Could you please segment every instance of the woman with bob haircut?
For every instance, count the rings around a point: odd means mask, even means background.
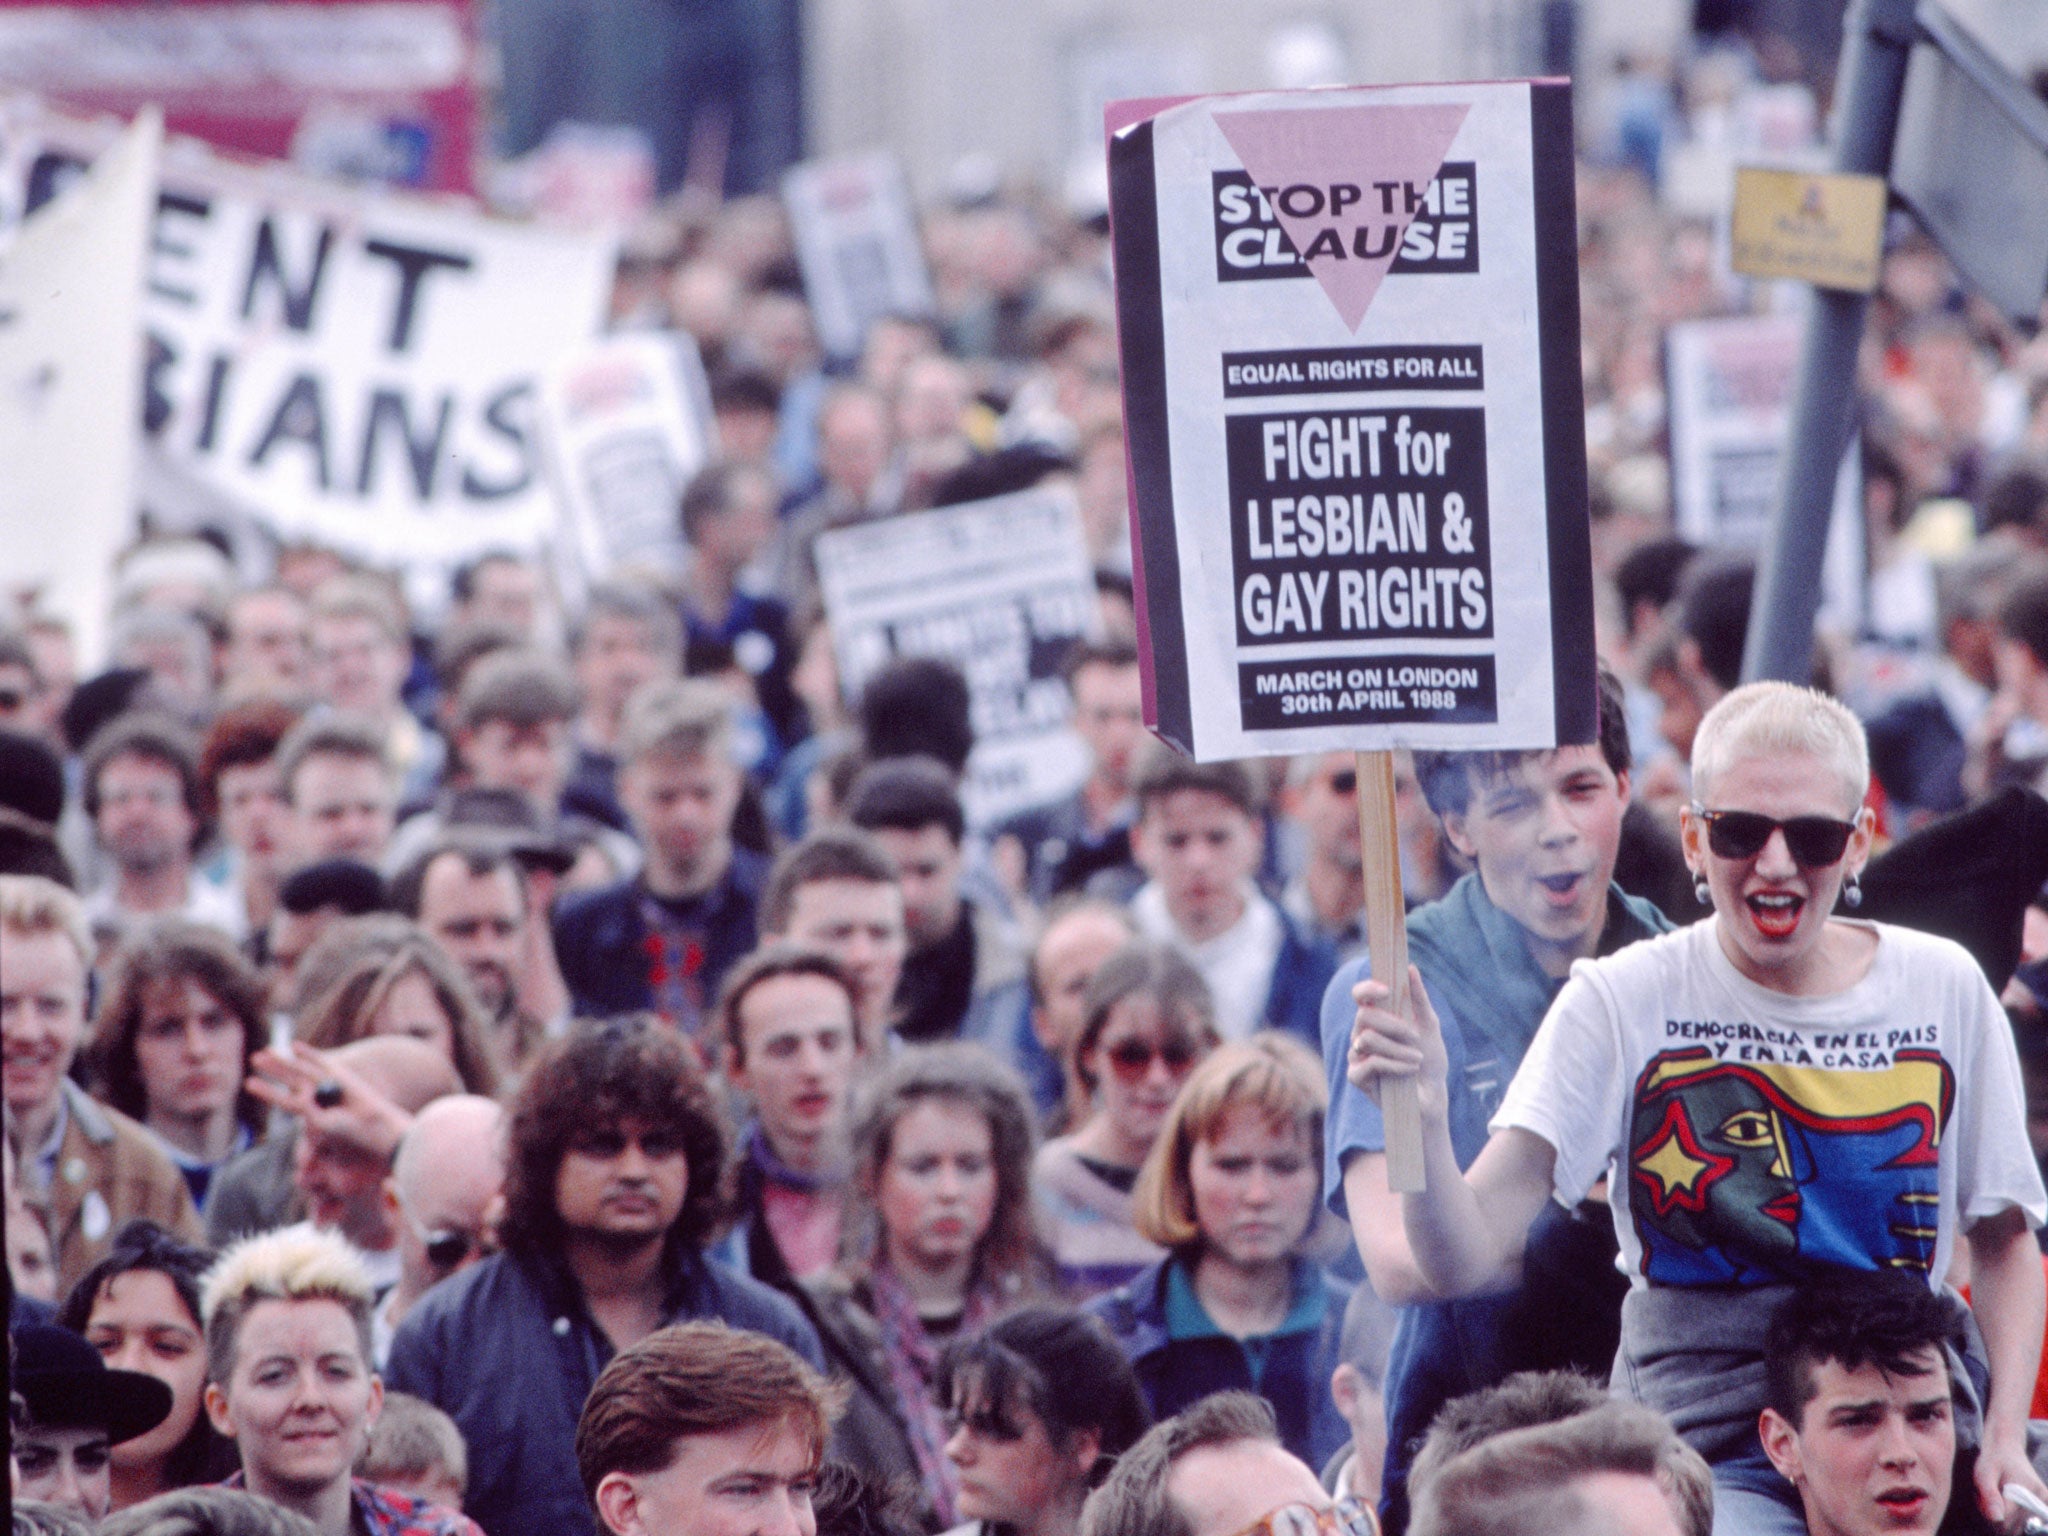
[[[1022,1077],[981,1046],[948,1043],[907,1048],[875,1070],[858,1095],[853,1112],[851,1200],[843,1238],[844,1260],[830,1275],[802,1284],[799,1298],[817,1328],[830,1368],[851,1392],[837,1442],[845,1459],[879,1482],[908,1478],[922,1489],[919,1517],[929,1530],[944,1530],[958,1520],[956,1468],[945,1458],[946,1433],[937,1386],[939,1356],[948,1340],[974,1333],[1042,1289],[1043,1266],[1032,1227],[1028,1179],[1033,1147],[1033,1111]]]
[[[265,989],[260,977],[225,936],[211,927],[167,917],[140,929],[115,955],[111,984],[99,1009],[87,1055],[101,1100],[146,1126],[183,1175],[196,1207],[202,1207],[216,1166],[258,1140],[264,1130],[264,1107],[245,1088],[251,1055],[267,1041]]]
[[[971,1337],[955,1341],[942,1357],[937,1385],[952,1433],[945,1450],[960,1479],[959,1512],[968,1520],[952,1536],[1078,1536],[1082,1505],[1118,1459],[1151,1425],[1143,1395],[1120,1349],[1098,1320],[1069,1310],[1034,1307],[1014,1312]]]
[[[246,1239],[227,1249],[205,1278],[202,1296],[208,1359],[207,1411],[217,1431],[234,1442],[242,1464],[228,1486],[243,1487],[307,1518],[323,1536],[482,1536],[464,1515],[352,1477],[381,1406],[383,1387],[370,1362],[372,1283],[359,1255],[338,1235],[299,1225]]]
[[[1154,1418],[1164,1420],[1215,1391],[1255,1391],[1273,1407],[1284,1447],[1312,1467],[1321,1467],[1346,1443],[1350,1430],[1330,1397],[1349,1292],[1302,1251],[1319,1224],[1321,1141],[1328,1092],[1315,1054],[1290,1036],[1268,1032],[1217,1048],[1185,1082],[1140,1175],[1135,1195],[1135,1226],[1169,1255],[1086,1307],[1105,1322],[1131,1362]]]
[[[1198,971],[1171,946],[1137,940],[1106,958],[1090,980],[1083,1002],[1083,1024],[1070,1049],[1071,1076],[1088,1094],[1086,1114],[1072,1132],[1045,1143],[1034,1160],[1032,1182],[1038,1222],[1063,1293],[1078,1302],[1120,1285],[1163,1256],[1158,1246],[1137,1232],[1132,1215],[1132,1190],[1183,1081],[1218,1041],[1209,989]]]
[[[56,1323],[87,1339],[111,1368],[145,1373],[165,1382],[174,1392],[171,1413],[155,1429],[114,1446],[110,1456],[111,1507],[117,1511],[169,1491],[222,1480],[236,1467],[234,1450],[213,1428],[203,1409],[207,1364],[201,1313],[200,1283],[214,1257],[211,1252],[188,1245],[150,1221],[136,1219],[119,1228],[109,1253],[84,1273],[58,1311]]]
[[[1666,1415],[1715,1470],[1716,1526],[1790,1536],[1805,1531],[1799,1495],[1769,1464],[1758,1441],[1766,1321],[1789,1286],[1817,1267],[1903,1272],[1935,1287],[1966,1245],[1990,1382],[1975,1478],[1979,1506],[1995,1525],[2007,1519],[2006,1482],[2045,1492],[2026,1455],[2026,1419],[2042,1346],[2043,1270],[2029,1230],[2048,1217],[2048,1198],[2031,1151],[2012,1031],[1980,968],[1958,944],[1908,929],[1833,915],[1838,900],[1853,910],[1872,840],[1868,754],[1860,722],[1835,699],[1785,682],[1757,682],[1729,692],[1704,717],[1693,740],[1693,802],[1682,814],[1683,851],[1711,917],[1575,968],[1533,1040],[1469,1172],[1459,1173],[1445,1129],[1443,1041],[1427,995],[1411,970],[1408,1011],[1392,1014],[1381,982],[1359,983],[1347,1076],[1369,1094],[1387,1077],[1415,1077],[1421,1104],[1427,1192],[1402,1196],[1404,1234],[1422,1278],[1439,1297],[1482,1291],[1517,1266],[1531,1221],[1552,1197],[1569,1206],[1605,1177],[1629,1289],[1623,1304],[1616,1387]]]
[[[391,920],[364,931],[362,946],[299,1015],[294,1038],[316,1048],[329,1049],[377,1034],[410,1035],[447,1054],[466,1092],[496,1098],[501,1086],[499,1070],[490,1049],[482,1010],[461,967],[417,925]]]

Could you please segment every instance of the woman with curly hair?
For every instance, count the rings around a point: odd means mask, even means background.
[[[213,928],[170,917],[140,930],[115,956],[112,981],[97,1016],[89,1052],[98,1098],[146,1126],[183,1175],[197,1207],[203,1206],[215,1167],[259,1138],[263,1129],[263,1106],[244,1089],[251,1054],[266,1042],[265,993],[261,979],[227,938]]]
[[[361,928],[358,947],[298,1016],[294,1039],[325,1050],[373,1035],[410,1035],[447,1054],[466,1092],[497,1098],[501,1087],[500,1070],[490,1050],[482,1009],[461,967],[417,925],[397,919],[383,918]]]
[[[946,1529],[958,1520],[958,1471],[944,1454],[948,1434],[936,1385],[940,1354],[949,1339],[972,1334],[1041,1291],[1045,1275],[1032,1224],[1029,1184],[1034,1125],[1028,1092],[1016,1072],[980,1046],[956,1043],[906,1048],[876,1071],[858,1096],[853,1117],[852,1194],[842,1263],[830,1276],[803,1284],[801,1296],[824,1343],[829,1365],[852,1389],[837,1443],[846,1459],[883,1482],[907,1475],[922,1488],[920,1519],[932,1530]]]

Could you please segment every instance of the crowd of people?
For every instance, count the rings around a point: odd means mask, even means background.
[[[407,607],[401,576],[325,547],[155,526],[117,554],[107,667],[80,677],[75,619],[26,594],[0,612],[0,1011],[16,1532],[386,1536],[690,1536],[782,1532],[1285,1536],[1559,1531],[1814,1536],[2010,1527],[2047,1490],[2030,1461],[2029,1423],[2045,1415],[2042,1157],[2048,1144],[2048,355],[1966,296],[1933,248],[1905,232],[1887,255],[1858,393],[1866,557],[1861,621],[1817,636],[1813,686],[1739,683],[1753,561],[1673,533],[1658,343],[1665,326],[1763,301],[1713,269],[1709,232],[1657,202],[1655,156],[1581,168],[1584,351],[1602,659],[1598,740],[1548,751],[1401,754],[1396,814],[1413,972],[1398,989],[1367,961],[1357,763],[1349,753],[1197,765],[1145,735],[1105,223],[1025,189],[961,196],[925,214],[939,314],[878,320],[851,364],[819,355],[780,212],[757,198],[653,220],[618,276],[615,323],[687,329],[707,359],[720,453],[680,494],[686,575],[620,566],[571,597],[535,553],[489,549],[456,570],[440,611]],[[1096,575],[1095,622],[1063,661],[1087,777],[1063,799],[976,825],[962,796],[977,733],[969,681],[947,656],[898,656],[846,697],[813,559],[820,533],[1038,484],[1073,497]],[[1378,1099],[1390,1078],[1417,1082],[1427,1188],[1396,1191]]]

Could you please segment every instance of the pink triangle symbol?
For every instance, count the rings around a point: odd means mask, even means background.
[[[1215,122],[1259,188],[1307,188],[1275,202],[1274,214],[1350,330],[1356,332],[1400,246],[1414,212],[1401,184],[1421,192],[1434,178],[1470,109],[1468,104],[1380,105],[1216,113]],[[1332,217],[1330,203],[1341,200],[1345,205]],[[1356,198],[1333,192],[1341,186]]]

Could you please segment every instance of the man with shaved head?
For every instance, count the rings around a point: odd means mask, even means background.
[[[466,1268],[495,1248],[494,1231],[504,1183],[504,1116],[497,1102],[477,1095],[459,1094],[437,1099],[418,1112],[400,1143],[382,1192],[388,1215],[397,1228],[400,1278],[374,1317],[373,1342],[377,1364],[382,1367],[393,1331],[409,1309],[435,1284]]]
[[[336,1229],[363,1253],[380,1298],[400,1280],[398,1225],[383,1193],[394,1155],[417,1115],[437,1099],[460,1093],[462,1085],[444,1052],[412,1037],[376,1034],[324,1052],[300,1045],[286,1052],[265,1050],[254,1057],[251,1093],[298,1118],[290,1162],[296,1204],[316,1227]]]

